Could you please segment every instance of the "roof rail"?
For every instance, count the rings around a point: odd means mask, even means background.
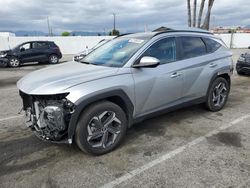
[[[134,33],[125,33],[123,34],[118,35],[114,38],[118,38],[119,37],[129,35]]]
[[[205,30],[195,28],[191,29],[193,28],[182,29],[178,29],[166,28],[167,29],[161,28],[162,29],[157,29],[152,32],[157,32],[154,36],[164,33],[168,33],[181,32],[185,32],[196,33],[200,33],[213,35],[214,34],[210,32]]]

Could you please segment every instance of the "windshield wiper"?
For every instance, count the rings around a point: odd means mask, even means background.
[[[84,61],[79,61],[82,63],[86,64],[90,64],[90,62]]]

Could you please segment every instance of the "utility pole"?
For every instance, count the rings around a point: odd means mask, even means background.
[[[148,30],[148,25],[149,24],[145,23],[144,32],[147,32]]]
[[[48,31],[48,36],[52,35],[51,34],[50,24],[49,21],[49,17],[47,15],[47,19]]]
[[[50,35],[53,36],[52,26],[51,28],[50,26]]]
[[[112,35],[114,35],[114,31],[116,30],[116,13],[114,13],[112,14],[114,19],[113,24],[113,30]]]

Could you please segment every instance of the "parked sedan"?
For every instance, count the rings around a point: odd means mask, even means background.
[[[246,54],[241,54],[237,62],[236,67],[237,72],[239,75],[250,74],[250,53],[244,53]],[[248,47],[249,48],[250,50],[250,47]]]
[[[62,58],[62,56],[61,52],[59,48],[54,42],[50,41],[29,41],[31,42],[26,42],[19,45],[10,50],[0,52],[0,60],[1,64],[10,66],[11,67],[17,67],[24,63],[31,62],[48,62],[52,64],[54,64],[58,63],[60,58]]]

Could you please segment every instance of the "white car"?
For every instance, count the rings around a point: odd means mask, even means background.
[[[81,60],[87,55],[94,50],[101,46],[111,40],[104,39],[100,41],[92,48],[91,49],[87,49],[79,53],[73,57],[73,61],[79,61]]]

